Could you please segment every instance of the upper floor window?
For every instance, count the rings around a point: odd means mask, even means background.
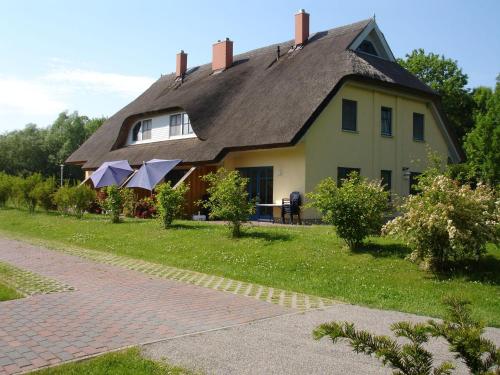
[[[132,141],[134,141],[134,142],[139,140],[139,135],[141,128],[142,122],[140,121],[134,125],[132,132]]]
[[[424,141],[424,115],[419,113],[413,113],[413,140],[418,141]]]
[[[392,136],[392,108],[386,107],[381,107],[381,135],[386,136]]]
[[[337,186],[341,186],[343,180],[347,179],[351,174],[355,172],[359,175],[360,173],[360,168],[340,167],[338,167],[337,172]]]
[[[188,115],[185,113],[180,114],[170,115],[170,137],[173,137],[193,134],[193,132]]]
[[[352,100],[344,99],[342,101],[342,130],[353,131],[357,131],[357,102]]]
[[[143,120],[142,123],[142,140],[148,140],[152,138],[152,120],[150,119],[148,120]]]
[[[359,51],[367,53],[373,55],[378,56],[378,54],[372,42],[367,40],[365,40],[359,45],[358,49]]]

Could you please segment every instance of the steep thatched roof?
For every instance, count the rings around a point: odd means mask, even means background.
[[[293,40],[234,56],[234,66],[218,74],[212,74],[211,63],[188,70],[183,83],[176,81],[175,74],[163,76],[141,95],[106,121],[101,128],[68,158],[66,162],[82,164],[84,168],[97,168],[103,161],[126,159],[134,166],[152,158],[181,159],[187,163],[205,162],[219,160],[228,150],[284,146],[295,143],[345,79],[364,79],[415,91],[436,98],[432,90],[396,63],[348,49],[351,43],[372,20],[366,20],[350,25],[314,34],[303,48],[292,50]],[[167,111],[181,107],[187,112],[191,120],[192,127],[198,138],[194,138],[124,146],[127,133],[137,118]],[[276,60],[278,45],[282,56]]]

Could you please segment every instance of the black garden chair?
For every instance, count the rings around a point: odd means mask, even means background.
[[[292,192],[289,198],[282,198],[281,217],[282,223],[285,224],[285,218],[288,214],[290,217],[290,223],[293,224],[294,222],[293,217],[297,215],[298,224],[301,224],[300,212],[301,204],[301,196],[299,192]]]

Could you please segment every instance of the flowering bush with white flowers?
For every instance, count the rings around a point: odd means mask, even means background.
[[[486,185],[478,185],[474,190],[468,185],[462,185],[450,178],[442,175],[430,175],[421,178],[418,185],[420,194],[407,197],[400,208],[402,215],[387,223],[383,229],[383,233],[401,237],[412,249],[411,260],[422,260],[427,268],[442,269],[453,262],[469,259],[478,259],[485,251],[486,242],[498,242],[500,238],[500,201],[496,195],[494,190]]]

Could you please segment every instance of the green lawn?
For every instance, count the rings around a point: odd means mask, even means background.
[[[255,283],[346,301],[351,303],[428,315],[438,317],[443,316],[444,310],[440,301],[443,296],[451,293],[471,299],[478,318],[484,319],[489,325],[500,326],[500,249],[492,245],[488,249],[488,254],[480,264],[470,267],[466,274],[437,277],[405,259],[409,250],[393,239],[374,238],[362,249],[350,252],[335,235],[333,228],[325,226],[301,227],[255,227],[246,229],[244,238],[234,240],[228,237],[227,227],[207,223],[181,222],[171,230],[163,230],[156,221],[128,220],[120,224],[109,224],[104,217],[90,216],[83,220],[51,214],[38,213],[32,216],[23,211],[10,209],[0,211],[0,230],[9,235],[24,238],[38,239],[103,251]]]
[[[0,263],[0,301],[4,301],[9,300],[20,298],[22,297],[22,295],[16,291],[16,290],[2,282],[2,279],[7,277],[10,270],[9,268]]]
[[[78,375],[82,374],[91,375],[151,375],[186,375],[191,373],[181,368],[165,365],[143,358],[140,353],[139,349],[135,348],[123,351],[107,354],[88,360],[66,364],[38,371],[31,373],[34,375]]]

